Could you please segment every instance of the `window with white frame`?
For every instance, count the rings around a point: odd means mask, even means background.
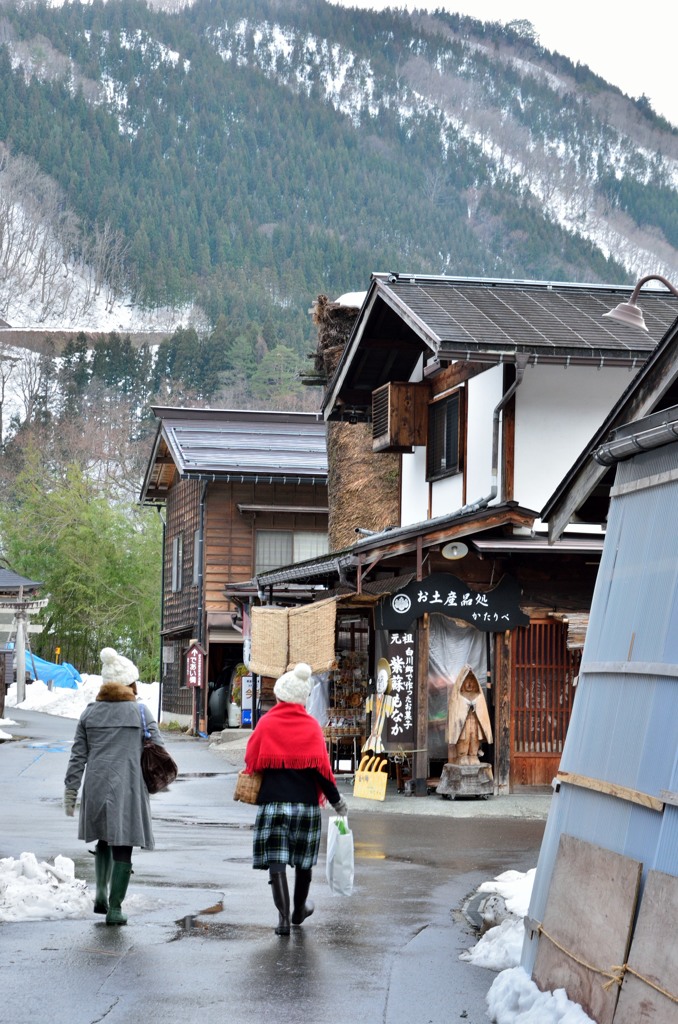
[[[258,530],[256,534],[255,573],[259,573],[324,555],[328,552],[328,533],[312,531]]]
[[[173,592],[181,591],[182,587],[183,567],[183,533],[179,533],[173,538],[172,545],[171,588]]]

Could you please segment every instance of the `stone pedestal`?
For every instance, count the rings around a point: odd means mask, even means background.
[[[475,797],[486,798],[493,795],[494,789],[492,767],[488,764],[463,765],[447,763],[443,766],[440,782],[436,790],[437,794],[452,799],[458,796],[463,797]]]

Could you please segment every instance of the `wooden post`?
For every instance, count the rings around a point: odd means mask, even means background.
[[[503,501],[513,500],[514,496],[515,442],[515,393],[502,411],[502,448],[500,460],[501,468],[501,496]],[[512,385],[516,378],[515,367],[504,366],[504,388],[505,392]]]
[[[429,614],[424,614],[417,622],[417,673],[416,677],[417,693],[417,716],[415,734],[415,751],[413,763],[413,772],[414,792],[416,796],[427,796],[428,762],[428,672],[429,650]]]
[[[497,793],[507,795],[510,791],[511,733],[511,693],[512,685],[511,631],[507,631],[497,635],[495,652],[496,656],[495,700],[495,784]]]

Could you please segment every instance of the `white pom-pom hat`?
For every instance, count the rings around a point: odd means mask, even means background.
[[[280,676],[274,685],[274,693],[278,701],[301,704],[305,706],[312,689],[312,684],[311,680],[312,670],[308,664],[298,663],[294,668]]]
[[[139,680],[139,671],[132,661],[126,657],[116,652],[113,648],[108,647],[101,650],[102,674],[102,682],[115,682],[127,685],[131,685]]]

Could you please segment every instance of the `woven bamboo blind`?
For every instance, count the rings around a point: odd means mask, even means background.
[[[313,671],[326,671],[334,661],[335,656],[336,598],[331,598],[317,603],[289,610],[289,663],[293,665],[299,662],[304,662],[310,665]]]
[[[261,607],[253,607],[251,615],[252,644],[249,667],[250,671],[259,675],[277,678],[287,670],[288,660],[288,610],[283,608]]]

